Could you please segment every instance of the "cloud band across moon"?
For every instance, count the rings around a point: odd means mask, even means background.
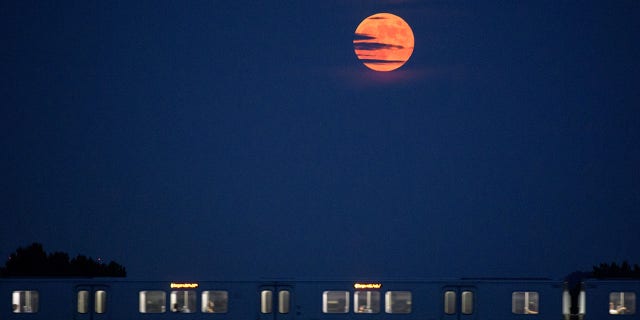
[[[354,50],[370,50],[372,51],[384,49],[396,49],[398,50],[405,49],[405,47],[400,45],[396,45],[384,43],[376,42],[354,42]],[[375,39],[375,36],[374,38],[371,39]]]
[[[355,31],[353,43],[355,52],[359,60],[366,66],[377,71],[392,71],[404,65],[411,55],[414,47],[414,39],[412,30],[406,22],[401,18],[392,14],[386,13],[379,13],[369,17],[362,21]]]

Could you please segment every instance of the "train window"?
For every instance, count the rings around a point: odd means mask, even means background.
[[[635,314],[636,310],[636,296],[634,292],[611,292],[609,296],[609,314],[616,315],[630,315]]]
[[[158,291],[139,291],[139,313],[164,313],[166,309],[166,293],[163,291],[156,290]]]
[[[385,313],[393,313],[404,314],[411,313],[412,301],[412,293],[408,291],[389,291],[385,293]]]
[[[95,292],[95,297],[94,310],[96,314],[102,314],[106,312],[107,295],[106,291],[102,290],[99,290]]]
[[[473,303],[474,293],[471,291],[463,291],[461,295],[461,313],[466,315],[473,314]]]
[[[323,291],[323,313],[349,313],[349,291]]]
[[[228,310],[228,291],[202,291],[202,313],[226,313]]]
[[[278,294],[278,312],[282,314],[286,314],[289,313],[290,309],[290,292],[287,290],[280,290]]]
[[[444,294],[444,310],[445,314],[449,314],[449,315],[457,313],[456,312],[456,292],[454,291],[446,291]]]
[[[30,291],[13,291],[12,298],[12,309],[13,313],[38,313],[39,296],[38,291],[28,290]]]
[[[512,313],[517,314],[539,314],[539,296],[538,292],[512,292]]]
[[[354,313],[380,313],[380,292],[376,291],[356,291],[354,295]]]
[[[77,313],[84,314],[88,313],[89,305],[89,291],[85,290],[82,290],[77,292]]]
[[[272,313],[273,297],[273,292],[270,290],[262,290],[261,293],[261,313],[265,314]]]
[[[171,312],[182,313],[191,313],[195,312],[196,308],[196,292],[192,290],[186,291],[172,291],[170,297]]]

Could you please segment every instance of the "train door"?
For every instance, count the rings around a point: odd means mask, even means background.
[[[108,286],[102,285],[82,285],[80,286],[76,286],[74,294],[74,315],[75,315],[74,319],[79,320],[107,320],[109,313],[108,300],[109,290]]]
[[[442,308],[442,315],[441,319],[446,320],[470,320],[475,319],[476,309],[475,311],[476,301],[476,292],[475,288],[466,286],[445,286],[442,291],[442,299],[443,303]]]
[[[274,284],[272,285],[264,285],[260,287],[258,291],[259,297],[259,320],[288,320],[295,319],[295,312],[292,308],[294,297],[292,285],[284,285]]]

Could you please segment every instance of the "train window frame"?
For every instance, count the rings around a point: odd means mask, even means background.
[[[513,291],[512,294],[512,314],[532,315],[536,315],[540,313],[540,296],[539,292],[535,291]],[[533,306],[533,308],[530,307]]]
[[[216,313],[223,314],[228,312],[229,295],[227,290],[206,290],[201,292],[201,313]],[[213,303],[210,305],[209,303]]]
[[[614,316],[619,316],[632,315],[636,314],[636,296],[635,292],[631,291],[613,291],[609,293],[609,309],[608,314]]]
[[[17,290],[12,292],[12,313],[38,313],[39,309],[39,292],[36,290]]]
[[[381,305],[381,296],[379,291],[367,290],[361,290],[354,293],[354,313],[358,313],[375,314],[380,313]]]
[[[323,292],[322,299],[323,297],[322,309],[323,313],[328,314],[340,314],[349,313],[350,309],[350,292],[342,290],[329,290]],[[335,304],[338,306],[331,306]],[[342,300],[342,303],[338,302]]]
[[[410,314],[412,311],[412,291],[386,291],[385,294],[385,313],[390,314]]]
[[[157,314],[166,312],[166,292],[163,290],[143,290],[139,292],[139,313],[150,314]],[[147,297],[148,294],[154,294],[152,295],[160,294],[161,299],[162,303],[155,303],[151,304]],[[153,310],[152,312],[148,310],[149,306],[160,307],[158,311]]]

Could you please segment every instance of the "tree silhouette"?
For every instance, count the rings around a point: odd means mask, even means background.
[[[42,244],[38,243],[34,243],[25,248],[20,247],[12,254],[6,262],[4,268],[0,268],[0,277],[19,277],[36,276],[59,277],[126,277],[126,271],[124,267],[113,261],[111,261],[108,265],[101,262],[97,262],[91,258],[79,254],[76,258],[70,259],[68,254],[64,252],[55,252],[48,255],[44,250]]]
[[[602,263],[597,266],[593,266],[593,270],[592,275],[595,278],[640,278],[640,267],[638,264],[634,264],[633,267],[625,260],[620,266],[615,262],[610,263],[612,264]]]

